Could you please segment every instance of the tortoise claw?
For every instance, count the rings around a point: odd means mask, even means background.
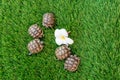
[[[27,54],[30,56],[33,54],[31,53]]]

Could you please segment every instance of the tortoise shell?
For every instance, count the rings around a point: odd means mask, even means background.
[[[34,38],[39,38],[43,37],[43,32],[41,28],[38,28],[40,27],[36,24],[32,25],[31,25],[28,30],[29,34]]]
[[[58,60],[62,60],[66,58],[70,55],[71,51],[70,53],[70,47],[69,49],[67,45],[63,45],[57,48],[56,49],[55,54]]]
[[[43,21],[42,22],[43,26],[48,27],[46,28],[50,27],[53,27],[55,23],[55,21],[54,14],[52,13],[45,13],[43,16]]]
[[[29,55],[33,54],[38,53],[43,49],[43,42],[38,39],[35,39],[29,42],[27,48],[28,46],[28,50],[30,51],[30,53]]]
[[[80,62],[80,59],[75,55],[69,55],[71,56],[67,58],[64,64],[64,68],[68,70],[68,71],[72,71],[72,72],[77,70],[78,66]]]

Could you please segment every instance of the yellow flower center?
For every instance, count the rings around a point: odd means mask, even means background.
[[[60,39],[65,40],[65,36],[61,35],[63,36],[60,36]]]

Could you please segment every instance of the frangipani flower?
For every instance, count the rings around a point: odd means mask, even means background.
[[[55,31],[55,35],[56,39],[55,40],[58,46],[59,45],[66,44],[66,45],[71,44],[73,44],[73,40],[69,38],[68,37],[68,32],[64,29],[56,29]]]

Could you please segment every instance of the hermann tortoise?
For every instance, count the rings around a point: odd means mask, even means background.
[[[37,24],[33,24],[35,25],[31,25],[28,30],[29,34],[34,38],[42,38],[43,36],[43,30],[40,28],[39,27]]]
[[[77,70],[78,66],[80,62],[80,59],[75,55],[69,55],[71,56],[67,58],[64,64],[64,68],[67,70],[72,72]]]
[[[30,52],[29,55],[39,53],[43,48],[43,42],[38,39],[35,39],[29,42],[27,47]]]
[[[55,18],[53,13],[45,13],[43,16],[42,25],[48,28],[49,27],[53,27],[55,23]]]
[[[56,49],[55,54],[58,60],[62,60],[66,58],[70,55],[71,51],[70,53],[70,47],[69,49],[67,45],[63,45],[57,48]]]

